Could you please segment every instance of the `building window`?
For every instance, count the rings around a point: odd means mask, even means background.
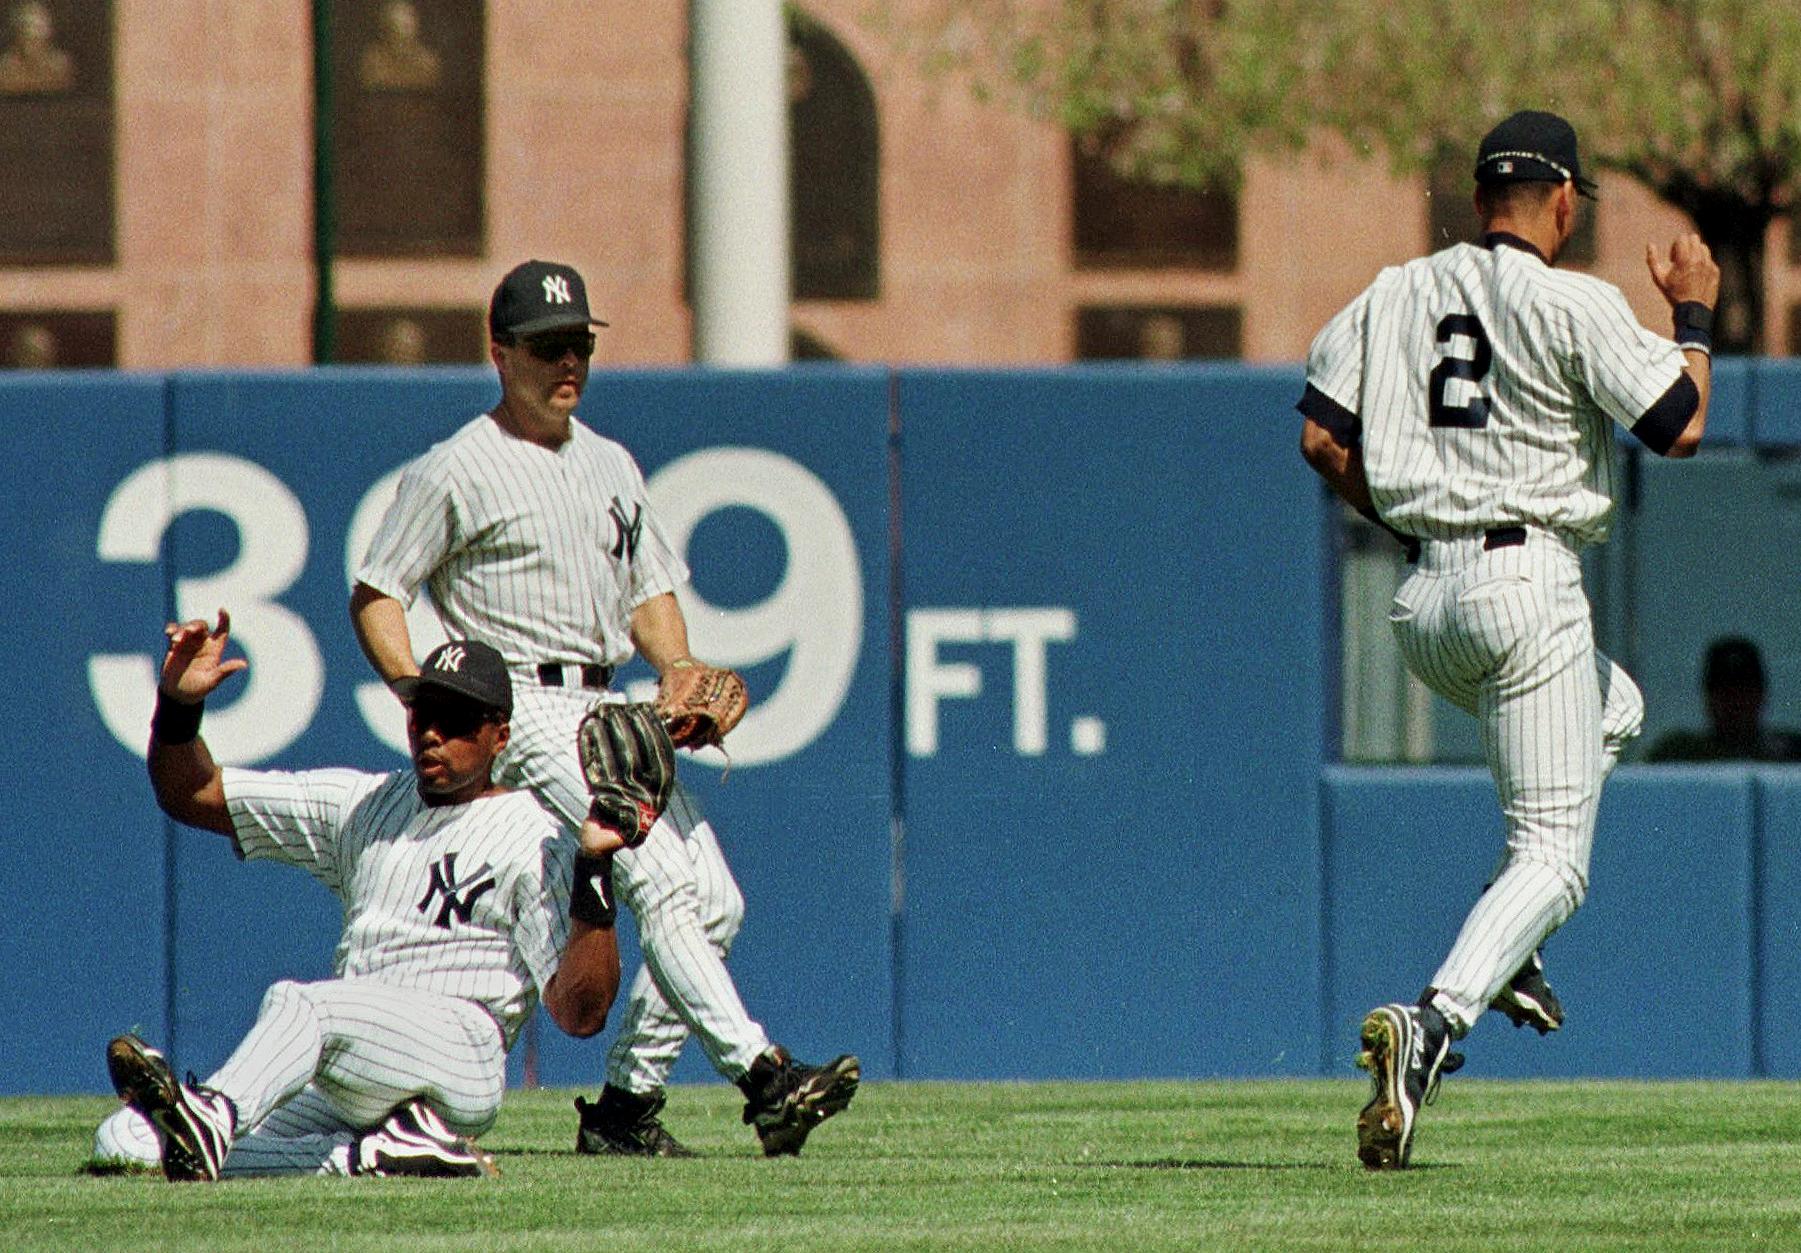
[[[1188,268],[1231,271],[1238,262],[1238,206],[1236,192],[1221,188],[1201,189],[1167,186],[1122,176],[1110,162],[1110,142],[1105,136],[1084,136],[1072,140],[1074,252],[1077,267],[1100,269],[1133,268]]]
[[[335,360],[344,363],[407,365],[478,363],[487,360],[487,335],[485,311],[478,309],[381,308],[338,309]]]
[[[822,22],[789,7],[787,82],[791,153],[790,177],[792,282],[796,299],[874,299],[879,288],[879,134],[874,94],[858,62]]]
[[[1243,324],[1242,311],[1235,306],[1106,306],[1080,308],[1077,318],[1077,358],[1085,360],[1120,360],[1173,361],[1199,359],[1235,359],[1242,356]]]
[[[111,0],[0,0],[0,265],[109,264],[115,259],[112,10]]]
[[[109,311],[18,310],[0,313],[0,369],[106,368],[117,365],[115,314]]]
[[[1427,175],[1428,196],[1429,250],[1436,251],[1460,242],[1477,243],[1482,235],[1481,222],[1474,208],[1474,180],[1466,158],[1460,156],[1436,162]],[[1598,203],[1585,200],[1578,212],[1576,229],[1559,259],[1560,264],[1587,266],[1595,262],[1598,254],[1597,233]]]
[[[332,0],[332,155],[334,178],[336,249],[341,255],[361,257],[479,256],[484,235],[484,26],[481,0]]]

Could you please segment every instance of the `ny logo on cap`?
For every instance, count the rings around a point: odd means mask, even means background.
[[[466,650],[460,646],[448,646],[441,653],[434,663],[434,669],[441,671],[459,672],[466,655]]]
[[[542,281],[547,303],[566,304],[571,302],[572,298],[567,278],[561,275],[546,275]]]

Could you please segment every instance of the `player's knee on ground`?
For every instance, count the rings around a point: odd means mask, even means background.
[[[90,1168],[120,1170],[160,1168],[161,1152],[157,1135],[151,1123],[135,1110],[127,1106],[120,1109],[101,1122],[96,1131],[89,1163]]]

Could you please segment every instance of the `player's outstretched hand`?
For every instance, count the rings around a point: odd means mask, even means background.
[[[169,643],[162,670],[159,686],[165,694],[181,702],[191,704],[202,700],[222,683],[225,678],[248,667],[248,661],[242,658],[223,659],[223,653],[229,641],[229,614],[220,608],[216,625],[211,627],[201,618],[165,626]]]
[[[1679,235],[1672,243],[1667,257],[1660,256],[1654,246],[1647,244],[1647,264],[1654,283],[1672,307],[1686,301],[1699,302],[1711,309],[1717,304],[1720,282],[1720,271],[1707,245],[1697,233]]]

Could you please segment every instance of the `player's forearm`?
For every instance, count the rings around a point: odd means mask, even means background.
[[[360,583],[353,590],[350,603],[350,614],[355,635],[362,650],[380,677],[387,682],[418,673],[406,620],[405,610],[398,600]]]
[[[589,1038],[604,1029],[609,1011],[616,997],[621,975],[615,929],[596,927],[579,920],[571,920],[571,932],[557,969],[543,993],[543,1004],[561,1030],[577,1038]]]
[[[147,766],[158,805],[172,818],[187,825],[228,835],[233,832],[222,783],[222,773],[202,737],[175,744],[165,743],[153,729],[147,753]]]
[[[660,674],[673,662],[690,656],[690,647],[684,618],[674,593],[664,593],[640,605],[632,614],[631,625],[632,639],[642,657]]]
[[[1310,419],[1303,425],[1302,454],[1309,465],[1342,499],[1366,516],[1376,517],[1372,499],[1359,450],[1341,444],[1324,428]]]

